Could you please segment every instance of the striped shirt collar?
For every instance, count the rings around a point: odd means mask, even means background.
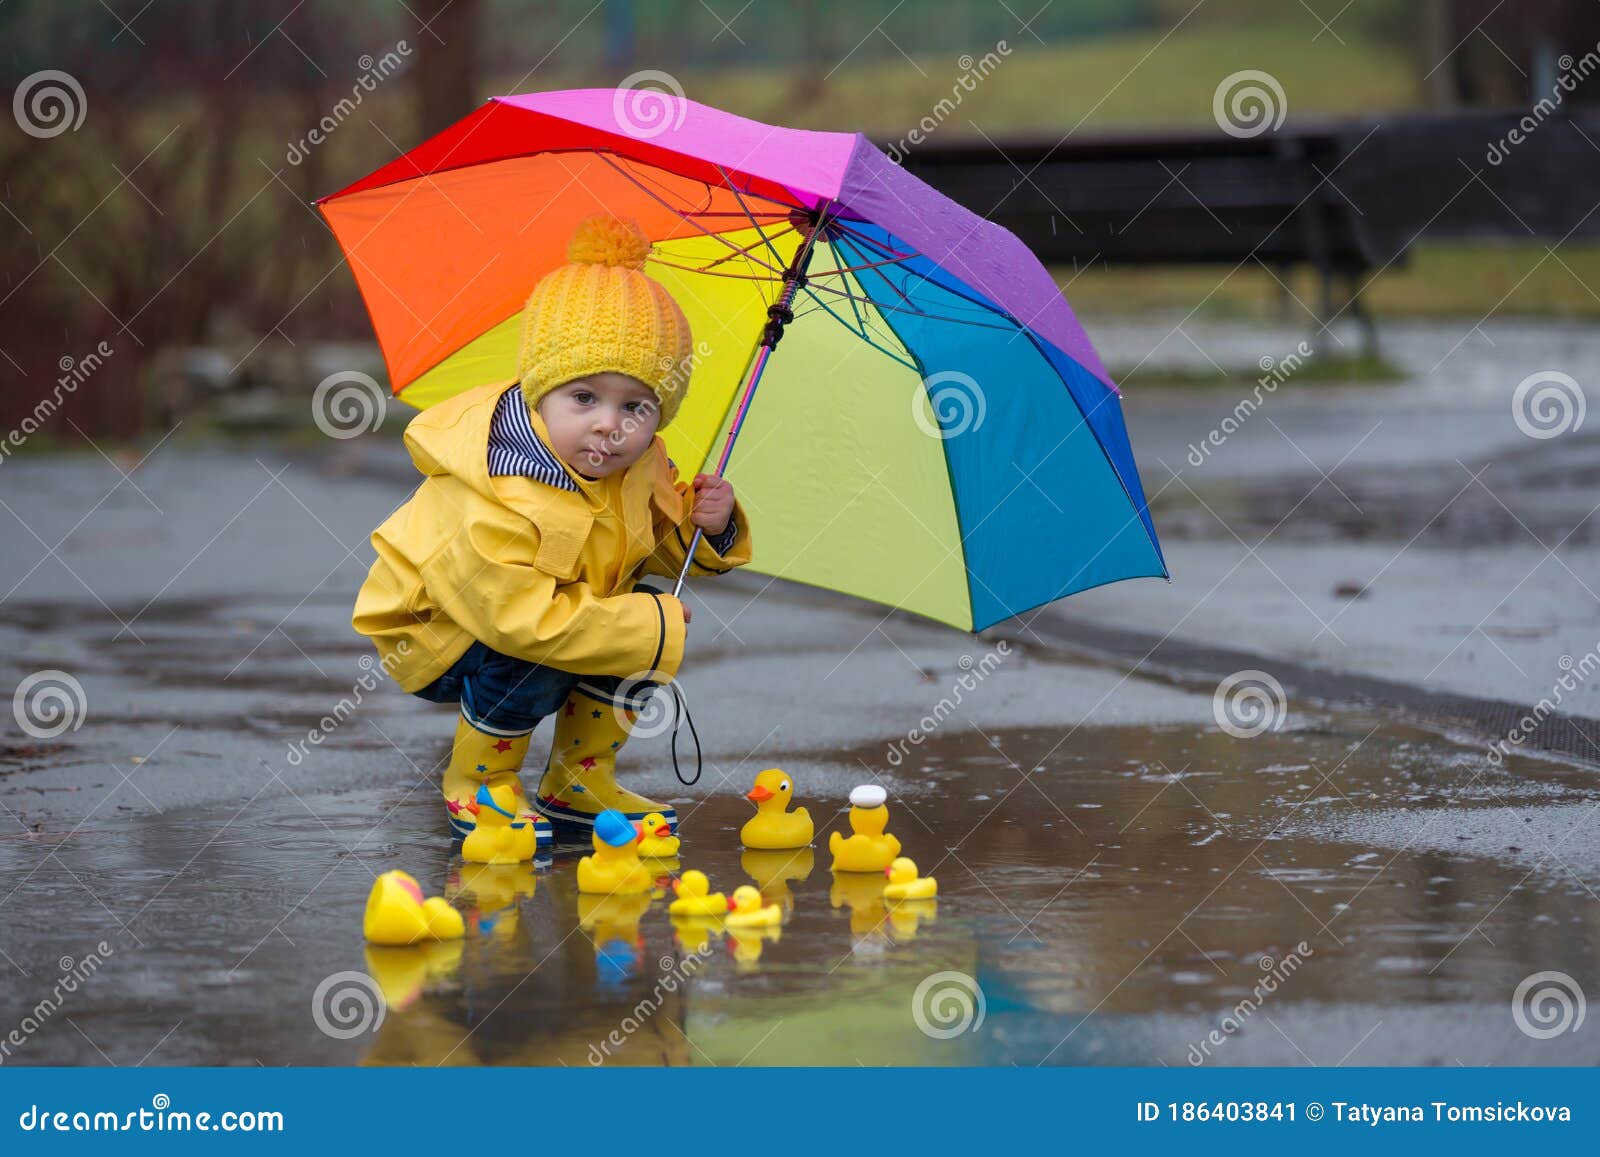
[[[554,453],[537,434],[532,425],[528,408],[523,401],[520,386],[512,386],[501,395],[491,420],[487,453],[489,475],[528,475],[556,488],[579,493],[580,488]],[[723,535],[708,538],[718,553],[725,553],[736,539],[736,530],[731,519]],[[675,465],[668,459],[669,468]]]
[[[489,431],[487,457],[489,475],[526,475],[559,489],[576,492],[580,489],[555,454],[535,432],[520,386],[513,386],[503,393],[496,406]]]

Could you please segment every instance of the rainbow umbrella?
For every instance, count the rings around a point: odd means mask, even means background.
[[[488,381],[514,381],[522,304],[540,276],[565,261],[565,245],[578,221],[598,211],[635,218],[653,243],[646,271],[673,292],[692,324],[696,359],[690,392],[663,440],[681,470],[726,472],[750,514],[758,547],[752,570],[835,589],[973,631],[1080,590],[1127,578],[1167,574],[1131,450],[1115,385],[1047,270],[1015,235],[961,207],[900,168],[862,135],[771,127],[653,89],[584,89],[500,97],[352,185],[318,201],[364,296],[396,397],[420,409]]]

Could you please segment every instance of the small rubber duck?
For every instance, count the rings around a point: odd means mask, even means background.
[[[422,942],[460,939],[465,933],[464,919],[443,897],[424,898],[421,887],[415,879],[404,871],[394,870],[380,875],[375,881],[368,898],[363,925],[364,936],[369,943],[385,946],[401,946]]]
[[[831,833],[829,845],[833,856],[833,871],[878,873],[884,871],[901,852],[900,840],[885,831],[889,817],[885,804],[887,793],[883,787],[876,785],[861,785],[851,791],[849,799],[851,804],[848,821],[854,834],[846,838],[836,831]]]
[[[640,861],[637,846],[642,836],[640,826],[628,820],[623,813],[615,809],[607,809],[596,816],[592,840],[594,853],[581,859],[577,868],[577,884],[580,892],[594,894],[618,894],[649,893],[654,883],[651,873]]]
[[[760,772],[746,798],[756,804],[757,812],[741,829],[741,841],[745,847],[760,850],[785,850],[808,846],[814,837],[814,824],[807,810],[803,807],[788,811],[793,789],[792,780],[780,769],[770,768]]]
[[[703,872],[691,869],[683,873],[681,877],[673,881],[672,888],[677,898],[668,905],[669,914],[673,916],[708,916],[721,915],[729,910],[730,905],[724,894],[709,892],[709,880]]]
[[[641,824],[643,833],[638,849],[638,854],[643,858],[666,859],[677,857],[680,845],[680,838],[672,834],[672,828],[664,816],[658,812],[651,812],[644,817]]]
[[[891,901],[910,901],[931,899],[937,895],[937,881],[931,877],[919,877],[917,866],[914,861],[906,857],[898,857],[883,871],[889,882],[883,889],[884,899]]]
[[[533,822],[515,812],[520,799],[509,785],[503,785],[493,788],[483,785],[478,788],[475,800],[466,806],[475,818],[475,826],[462,843],[462,857],[466,862],[485,864],[513,864],[531,861],[537,852],[537,834]]]
[[[536,847],[541,852],[548,852],[554,846],[554,829],[549,820],[535,812],[526,811],[526,800],[521,791],[519,782],[509,785],[516,798],[517,821],[533,825]],[[465,803],[450,798],[446,803],[453,837],[465,839],[476,825],[476,811],[473,800]]]
[[[782,911],[778,905],[763,905],[761,893],[751,885],[743,885],[736,889],[727,903],[729,911],[724,922],[729,929],[751,929],[772,927],[781,923]]]

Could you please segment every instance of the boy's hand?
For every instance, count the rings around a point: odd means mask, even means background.
[[[725,479],[714,475],[698,474],[693,481],[694,494],[691,522],[707,534],[713,536],[725,532],[734,507],[734,493],[731,484]]]

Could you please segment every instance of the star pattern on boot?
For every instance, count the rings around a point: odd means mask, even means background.
[[[496,741],[494,745],[495,751],[499,753],[507,752],[511,749],[512,743],[508,740],[503,738]]]

